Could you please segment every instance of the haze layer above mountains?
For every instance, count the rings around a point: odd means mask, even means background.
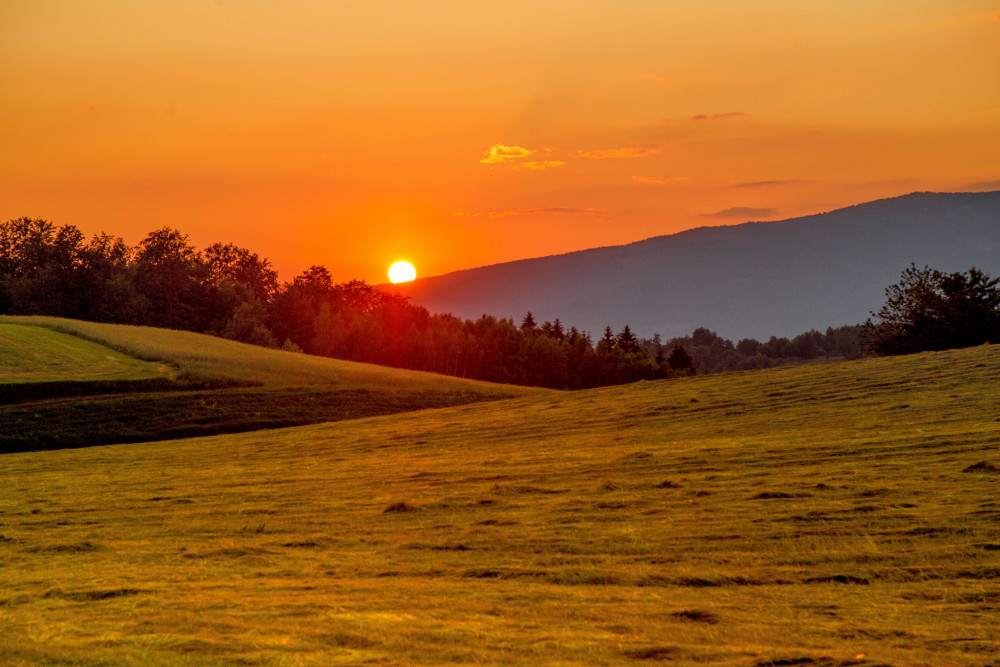
[[[418,280],[396,288],[430,310],[473,319],[485,314],[521,320],[529,310],[538,322],[559,318],[566,327],[573,326],[599,337],[608,324],[617,332],[627,323],[640,336],[681,336],[705,326],[728,338],[790,336],[815,328],[861,323],[885,302],[885,288],[899,280],[901,272],[912,263],[945,271],[964,271],[974,265],[996,277],[1000,274],[1000,191],[981,193],[916,193],[795,219],[696,229],[628,244],[486,266]]]

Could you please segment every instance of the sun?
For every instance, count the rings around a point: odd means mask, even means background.
[[[414,266],[410,263],[406,261],[398,261],[391,265],[388,271],[388,277],[392,283],[398,283],[411,281],[415,279],[416,273]]]

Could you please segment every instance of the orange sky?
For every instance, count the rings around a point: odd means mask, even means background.
[[[325,264],[338,280],[382,282],[391,261],[408,258],[424,276],[477,265],[627,242],[697,226],[792,217],[916,190],[1000,190],[1000,2],[975,0],[843,0],[823,3],[782,0],[375,0],[332,2],[313,0],[2,0],[0,12],[0,220],[24,215],[121,235],[131,244],[166,224],[188,233],[199,248],[216,241],[234,242],[269,258],[287,280],[311,264]]]

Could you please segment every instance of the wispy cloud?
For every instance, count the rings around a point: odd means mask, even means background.
[[[691,117],[691,120],[701,121],[702,120],[711,120],[724,119],[749,115],[746,112],[738,111],[712,114],[699,114]]]
[[[538,170],[562,166],[566,164],[564,161],[556,160],[547,160],[545,161],[537,161],[521,163],[515,166],[514,168],[534,170]]]
[[[640,184],[649,185],[665,185],[690,181],[690,177],[678,176],[667,177],[665,176],[633,176],[630,178]]]
[[[580,153],[583,157],[591,159],[611,159],[630,158],[645,157],[659,153],[660,148],[622,147],[624,148],[605,149],[601,150],[581,151]]]
[[[962,186],[958,189],[969,191],[991,191],[1000,190],[1000,180],[993,180],[995,181],[990,181],[971,183]]]
[[[777,209],[769,208],[739,207],[733,207],[713,213],[703,213],[702,216],[707,217],[734,218],[738,218],[747,219],[773,217],[778,213]]]
[[[582,208],[578,207],[547,207],[549,208],[533,209],[526,212],[531,213],[556,214],[562,215],[569,214],[584,214],[591,213],[604,212],[608,209],[600,208],[592,208],[586,207]]]
[[[739,183],[733,184],[733,188],[749,188],[764,187],[777,186],[791,184],[801,182],[796,179],[791,179],[789,180],[770,180]]]
[[[488,156],[480,161],[481,163],[492,164],[502,163],[506,161],[520,159],[528,156],[536,152],[519,146],[509,146],[501,144],[496,144],[488,150]]]
[[[524,209],[501,211],[479,212],[456,212],[452,213],[453,216],[466,217],[474,217],[497,218],[513,216],[540,215],[573,215],[605,212],[608,209],[594,208],[564,207],[547,207],[545,208]]]

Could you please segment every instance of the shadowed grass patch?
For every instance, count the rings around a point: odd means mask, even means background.
[[[712,613],[700,610],[681,610],[683,611],[674,612],[670,614],[673,617],[681,620],[712,624],[717,624],[719,621],[718,617]]]
[[[123,588],[115,589],[86,590],[80,591],[64,591],[60,589],[54,589],[46,592],[43,597],[47,599],[56,598],[69,600],[77,602],[100,601],[138,595],[144,592],[142,589]]]
[[[328,644],[337,648],[360,649],[370,648],[377,645],[377,642],[360,634],[350,632],[340,631],[323,636],[323,641]]]
[[[964,468],[962,472],[967,473],[1000,473],[1000,465],[987,461],[981,461],[977,463]]]
[[[56,554],[61,553],[84,553],[96,551],[104,548],[100,545],[89,542],[78,542],[80,543],[56,544],[51,544],[29,547],[25,550],[30,553],[37,553],[41,554],[48,553]]]
[[[623,656],[631,660],[652,661],[673,661],[683,655],[684,651],[678,647],[670,646],[652,646],[630,649],[626,649],[622,651]]]
[[[420,508],[404,501],[392,503],[383,510],[383,514],[410,513],[418,512]]]

